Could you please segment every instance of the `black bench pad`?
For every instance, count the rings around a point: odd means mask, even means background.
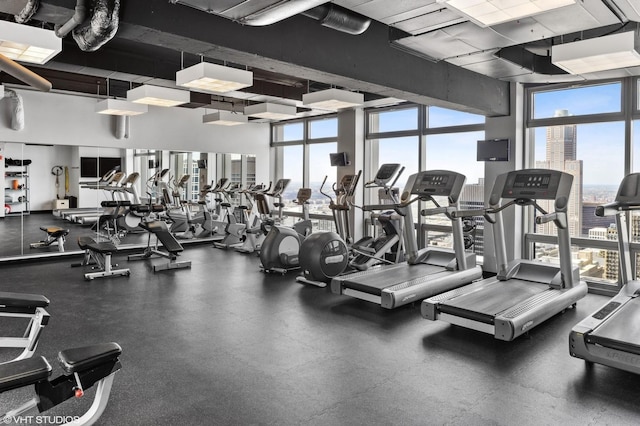
[[[176,253],[181,252],[184,250],[182,246],[169,231],[167,226],[165,222],[161,221],[154,221],[152,222],[140,223],[140,227],[156,235],[158,239],[166,250],[171,253]]]
[[[112,243],[108,241],[100,242],[96,242],[92,237],[82,236],[78,238],[78,245],[83,251],[88,249],[100,253],[105,254],[109,254],[113,252],[117,251],[117,247]]]
[[[70,374],[92,368],[109,361],[116,360],[122,352],[121,348],[117,343],[111,342],[109,343],[104,343],[88,346],[64,350],[58,353],[58,359],[62,367],[67,374]]]
[[[34,384],[47,379],[51,373],[52,369],[44,357],[40,356],[2,364],[0,364],[0,393],[11,390]]]
[[[40,226],[40,230],[44,231],[49,235],[53,237],[65,236],[69,234],[69,229],[63,228],[56,226]]]
[[[0,307],[31,308],[47,307],[50,302],[45,296],[36,294],[7,292],[0,292]]]

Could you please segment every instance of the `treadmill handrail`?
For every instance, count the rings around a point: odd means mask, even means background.
[[[612,216],[620,213],[626,211],[640,210],[640,205],[631,204],[625,202],[616,201],[602,205],[596,207],[595,215],[601,217],[608,216]]]
[[[423,197],[418,196],[404,203],[402,202],[397,203],[381,204],[377,204],[365,205],[360,208],[365,211],[384,210],[388,210],[392,209],[397,210],[397,209],[406,207],[412,204],[417,201],[421,200]]]
[[[539,224],[544,224],[553,221],[557,228],[566,229],[568,225],[566,213],[562,212],[552,212],[554,213],[549,213],[541,216],[537,216],[535,219],[536,224],[541,225]]]

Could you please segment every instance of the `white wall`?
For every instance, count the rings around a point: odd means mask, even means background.
[[[130,138],[118,140],[115,136],[115,117],[94,113],[97,98],[55,93],[46,93],[16,88],[15,90],[24,98],[25,127],[21,132],[10,129],[12,103],[7,100],[0,100],[0,141],[50,145],[173,150],[228,153],[253,154],[257,155],[257,181],[269,181],[269,138],[270,127],[268,123],[250,123],[245,125],[229,127],[203,124],[201,117],[206,113],[203,108],[192,109],[176,107],[168,108],[149,106],[149,113],[130,118]]]
[[[30,159],[32,162],[29,168],[29,197],[31,210],[50,210],[52,207],[52,202],[56,197],[55,176],[51,173],[51,169],[56,165],[66,164],[72,155],[71,151],[71,147],[57,146],[37,146],[21,144],[6,143],[6,157],[16,159]],[[59,193],[60,197],[64,197],[64,175],[59,177]]]

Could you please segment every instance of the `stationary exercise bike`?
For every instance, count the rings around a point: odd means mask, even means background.
[[[309,218],[308,207],[308,201],[311,196],[311,188],[300,188],[294,202],[302,207],[302,219],[294,224],[292,228],[280,225],[272,225],[269,230],[262,244],[260,252],[261,268],[264,272],[277,272],[283,274],[291,270],[299,269],[299,255],[301,244],[312,233],[312,224]]]
[[[301,248],[300,263],[302,274],[295,279],[299,282],[324,287],[330,280],[348,270],[356,270],[363,271],[374,265],[381,263],[398,263],[402,258],[402,222],[393,211],[386,211],[377,217],[383,233],[376,237],[368,236],[349,244],[351,237],[349,214],[354,192],[361,173],[356,175],[345,175],[338,186],[334,188],[336,199],[321,191],[326,196],[330,199],[330,209],[332,210],[338,233],[328,232],[314,234],[304,241]],[[373,181],[365,183],[364,188],[380,188],[380,198],[395,202],[397,194],[392,187],[405,169],[399,164],[383,164],[379,169]],[[362,210],[369,211],[374,210],[373,206],[364,206]]]

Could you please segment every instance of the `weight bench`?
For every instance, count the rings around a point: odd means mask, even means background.
[[[43,356],[0,364],[0,393],[33,385],[36,396],[19,407],[0,415],[0,423],[15,423],[18,418],[29,419],[54,407],[71,398],[81,398],[86,390],[96,385],[94,400],[87,412],[81,416],[69,416],[69,423],[76,425],[90,425],[95,423],[103,412],[107,405],[115,373],[121,369],[119,357],[123,349],[116,343],[104,343],[96,345],[64,350],[58,353],[58,361],[64,373],[53,380],[49,380],[53,368]]]
[[[34,294],[29,294],[6,292],[0,292],[0,317],[15,318],[28,318],[29,322],[24,332],[22,337],[0,337],[0,347],[7,348],[24,348],[23,352],[13,360],[15,361],[31,357],[35,351],[41,332],[48,323],[50,316],[45,308],[49,305],[49,301],[45,296]]]
[[[114,265],[111,264],[111,257],[113,252],[117,251],[117,248],[111,241],[97,242],[92,238],[87,236],[82,236],[78,238],[78,245],[84,252],[84,258],[81,264],[74,264],[71,266],[85,266],[94,264],[94,269],[98,269],[98,271],[84,274],[85,280],[92,280],[96,278],[107,277],[116,275],[125,276],[130,276],[130,271],[128,268],[124,269],[113,269]]]
[[[153,221],[149,222],[142,222],[139,226],[149,232],[148,239],[148,244],[143,254],[129,255],[127,260],[132,260],[147,259],[154,255],[170,259],[168,263],[153,266],[153,272],[174,269],[191,268],[191,261],[177,261],[177,256],[184,250],[183,247],[170,232],[165,222],[161,221]],[[151,245],[151,237],[152,233],[157,238],[154,246]],[[165,251],[158,250],[161,243]]]
[[[30,248],[38,248],[47,247],[53,245],[57,245],[59,252],[64,252],[64,247],[65,237],[70,233],[69,229],[62,228],[57,226],[40,226],[40,229],[46,233],[46,238],[38,242],[32,243],[30,244]]]

